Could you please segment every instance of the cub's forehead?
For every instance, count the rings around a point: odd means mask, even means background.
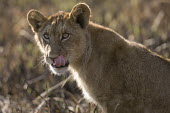
[[[56,14],[52,15],[47,18],[47,21],[44,27],[44,30],[42,31],[50,30],[61,31],[67,28],[69,24],[69,13],[61,11],[57,12]]]
[[[69,17],[69,13],[62,11],[58,11],[57,13],[49,17],[48,16],[48,20],[49,20],[52,22],[50,23],[54,25],[55,24],[61,24],[65,23],[68,19]]]

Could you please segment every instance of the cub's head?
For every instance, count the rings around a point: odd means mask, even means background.
[[[49,17],[44,16],[42,13],[36,10],[30,10],[27,15],[27,18],[28,22],[32,29],[35,34],[35,39],[41,51],[44,55],[44,60],[49,66],[52,71],[56,74],[64,74],[68,69],[69,65],[73,64],[79,59],[81,59],[81,57],[84,53],[86,46],[86,38],[87,28],[89,21],[90,13],[90,9],[87,5],[83,3],[78,3],[80,4],[75,5],[70,13],[60,11],[53,15]]]

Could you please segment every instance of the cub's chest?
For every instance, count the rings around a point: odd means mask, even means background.
[[[95,99],[93,92],[92,93],[93,89],[93,86],[89,87],[89,85],[87,81],[87,80],[86,76],[84,79],[84,77],[80,77],[84,75],[81,75],[83,74],[79,75],[79,73],[74,70],[70,70],[72,71],[72,75],[75,80],[76,81],[78,86],[82,91],[83,94],[86,99],[90,101],[95,103],[94,97]]]

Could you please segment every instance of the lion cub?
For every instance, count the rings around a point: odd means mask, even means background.
[[[35,39],[41,51],[44,55],[44,60],[49,66],[52,72],[56,74],[63,74],[69,70],[72,72],[75,79],[82,90],[86,98],[95,103],[99,105],[102,109],[104,113],[170,113],[170,60],[166,59],[147,49],[143,45],[133,42],[129,41],[125,39],[120,35],[114,31],[108,28],[101,26],[90,21],[90,17],[91,11],[88,5],[84,3],[80,3],[75,5],[70,13],[66,12],[60,11],[53,15],[49,17],[45,17],[43,14],[36,10],[29,11],[27,16],[28,22],[32,29],[35,34]]]

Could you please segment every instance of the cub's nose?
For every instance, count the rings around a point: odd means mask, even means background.
[[[56,58],[58,55],[53,54],[49,54],[48,56],[47,54],[47,57],[52,59],[52,60]]]

